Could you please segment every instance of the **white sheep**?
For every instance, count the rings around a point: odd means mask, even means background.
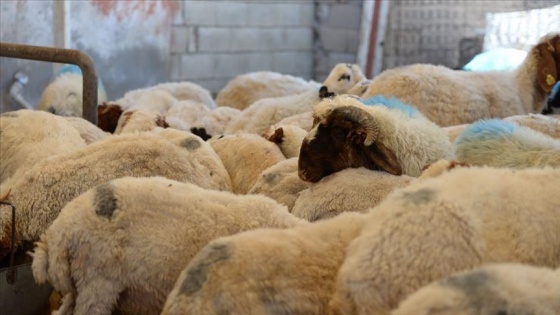
[[[325,87],[329,93],[342,94],[347,94],[353,88],[359,83],[363,81],[367,80],[361,70],[360,66],[356,64],[339,63],[335,65],[323,83],[323,87]],[[351,92],[356,93],[362,89],[358,88]]]
[[[560,272],[545,268],[519,264],[493,264],[456,274],[422,288],[410,296],[400,304],[397,310],[393,311],[391,315],[459,315],[482,314],[520,314],[545,315],[560,314]]]
[[[189,130],[193,127],[194,123],[203,117],[207,115],[210,111],[206,105],[202,103],[190,100],[180,101],[174,104],[165,114],[165,120],[169,123],[170,127],[183,130]]]
[[[364,222],[362,213],[346,213],[332,219],[295,227],[290,229],[262,229],[245,232],[215,240],[207,245],[193,258],[179,277],[164,306],[161,315],[195,314],[199,315],[212,314],[327,314],[329,299],[333,293],[337,271],[344,259],[346,245],[358,235]]]
[[[560,116],[554,115],[528,114],[530,115],[520,115],[504,118],[505,121],[509,121],[514,122],[519,125],[527,127],[547,135],[553,138],[560,140]]]
[[[380,203],[393,190],[407,186],[416,179],[407,175],[396,176],[385,172],[373,171],[362,167],[342,170],[323,178],[318,182],[313,184],[308,188],[300,192],[291,212],[296,216],[310,221],[314,221],[327,219],[348,211],[364,212]]]
[[[307,136],[308,132],[297,126],[293,125],[283,125],[277,124],[272,126],[271,126],[269,130],[263,134],[263,137],[274,143],[276,143],[286,158],[298,157],[303,139]]]
[[[164,128],[168,128],[169,126],[166,120],[166,117],[159,114],[158,112],[150,110],[128,110],[123,113],[120,117],[117,124],[114,134],[121,134],[141,132],[149,131],[153,130],[158,127]]]
[[[155,134],[144,133],[110,136],[103,140],[73,151],[57,155],[41,160],[25,172],[4,182],[0,190],[0,197],[9,192],[8,200],[16,206],[17,243],[24,241],[35,241],[57,216],[61,208],[68,202],[91,187],[119,177],[130,176],[138,177],[161,176],[180,181],[196,184],[204,188],[231,191],[231,182],[223,165],[210,146],[196,135],[176,130],[164,129]],[[11,222],[10,213],[2,206],[0,213],[0,258],[9,247],[9,234]]]
[[[26,171],[40,161],[54,155],[68,153],[86,146],[86,143],[76,128],[68,121],[61,117],[48,112],[23,109],[4,113],[0,116],[0,183],[4,183],[9,178],[13,176],[18,172]]]
[[[361,97],[364,95],[372,81],[373,80],[365,79],[357,83],[345,93],[343,94],[355,95]]]
[[[234,108],[223,106],[225,107],[218,107],[205,114],[192,124],[192,128],[200,129],[204,129],[204,132],[210,136],[223,134],[225,132],[226,126],[238,116],[242,113],[240,110]]]
[[[367,106],[356,96],[340,95],[330,99],[325,99],[315,107],[314,112],[316,123],[302,143],[299,159],[299,172],[302,179],[315,182],[326,176],[346,168],[364,167],[374,170],[382,170],[395,175],[419,176],[424,167],[438,160],[453,157],[452,148],[447,135],[440,127],[428,120],[413,108],[395,100],[377,99]]]
[[[308,132],[312,129],[313,125],[313,111],[311,110],[305,112],[287,117],[281,120],[276,124],[281,125],[294,125],[299,127]]]
[[[137,100],[139,98],[147,94],[151,94],[155,91],[164,91],[171,95],[175,100],[180,101],[189,100],[205,104],[210,109],[214,109],[216,105],[209,91],[197,84],[185,81],[183,82],[170,82],[157,84],[157,85],[145,88],[133,90],[128,92],[121,98],[114,102],[126,109],[133,105]]]
[[[298,177],[298,158],[295,157],[276,163],[263,171],[253,186],[248,192],[248,194],[260,194],[271,198],[282,204],[286,205],[290,213],[301,191],[307,189],[311,184],[311,183],[303,181]]]
[[[434,178],[418,181],[407,187],[394,191],[380,204],[367,214],[362,232],[347,248],[345,261],[338,273],[337,288],[330,305],[332,314],[387,314],[408,296],[423,286],[457,272],[471,269],[488,263],[505,262],[528,264],[553,268],[560,267],[560,200],[556,193],[560,180],[560,170],[550,169],[533,169],[517,170],[468,167],[459,167]]]
[[[73,200],[64,207],[49,229],[41,237],[33,254],[32,274],[38,283],[48,282],[65,297],[59,314],[110,314],[116,309],[121,314],[159,314],[167,296],[180,273],[198,251],[214,239],[257,228],[288,228],[304,223],[290,215],[285,208],[268,198],[260,196],[236,196],[231,193],[214,191],[160,177],[142,178],[124,177],[96,186]]]
[[[110,134],[102,130],[98,127],[87,120],[79,117],[64,117],[80,134],[81,138],[87,143],[85,144],[90,144],[99,141],[103,139]]]
[[[560,32],[543,37],[529,52],[523,63],[515,71],[503,71],[481,72],[452,70],[443,66],[424,64],[411,65],[387,70],[375,77],[363,97],[367,98],[372,96],[381,95],[398,98],[402,101],[416,107],[428,118],[441,126],[450,126],[473,122],[480,119],[489,118],[497,118],[530,113],[540,113],[546,104],[546,100],[554,85],[559,80],[560,70]]]
[[[226,127],[225,133],[252,133],[261,134],[270,128],[270,126],[277,123],[283,119],[294,115],[299,114],[313,110],[314,106],[320,102],[319,91],[314,89],[300,94],[274,98],[267,98],[257,101],[249,106]]]
[[[83,79],[81,74],[73,73],[63,73],[55,78],[43,91],[37,106],[37,109],[50,112],[57,115],[64,116],[71,116],[82,117],[83,111],[83,95],[82,91],[83,87]],[[107,96],[104,89],[98,87],[98,104],[107,101]]]
[[[560,139],[555,139],[527,127],[520,126],[513,122],[495,119],[493,120],[481,120],[467,127],[455,140],[455,153],[458,160],[473,165],[480,166],[484,165],[495,167],[522,168],[551,166],[560,168]]]
[[[321,86],[316,82],[310,81],[306,81],[301,78],[270,71],[260,71],[258,72],[252,72],[240,75],[234,78],[223,88],[219,92],[216,97],[216,103],[220,106],[227,106],[241,110],[246,108],[260,99],[286,96],[300,94],[312,90],[318,89]]]
[[[246,194],[256,182],[262,172],[269,167],[286,159],[278,147],[273,143],[256,134],[240,134],[236,135],[224,135],[210,139],[208,142],[212,147],[223,163],[230,176],[232,185],[232,191],[237,194]]]

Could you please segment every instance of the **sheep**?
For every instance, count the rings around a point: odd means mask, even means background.
[[[70,122],[59,116],[43,111],[36,111],[23,109],[15,111],[3,113],[0,117],[0,183],[4,183],[9,178],[18,173],[26,170],[42,160],[51,156],[59,154],[68,153],[86,146],[86,143],[78,131]]]
[[[340,94],[345,94],[359,83],[363,81],[367,80],[361,70],[360,66],[356,64],[350,64],[340,63],[335,65],[323,83],[323,87],[325,87],[327,92],[331,93]],[[353,94],[354,92],[357,90],[353,90]]]
[[[16,206],[18,213],[16,218],[17,234],[16,240],[19,245],[23,241],[36,241],[55,218],[65,204],[88,189],[112,179],[127,176],[141,177],[156,176],[164,176],[171,179],[196,184],[204,188],[230,191],[231,182],[223,165],[207,143],[191,133],[165,129],[156,134],[145,133],[111,136],[80,149],[43,159],[18,177],[13,177],[1,186],[0,196],[9,191],[9,201]],[[0,229],[0,259],[10,246],[8,234],[10,223],[9,212],[0,207],[1,224]],[[215,156],[214,161],[208,161],[210,156]]]
[[[57,75],[52,82],[49,83],[42,93],[37,106],[37,110],[47,111],[60,116],[71,116],[82,117],[83,113],[83,78],[81,72],[77,72],[63,72]],[[99,83],[98,91],[98,103],[104,103],[107,99],[107,95],[101,83]]]
[[[345,169],[330,175],[311,185],[311,187],[300,192],[291,212],[294,215],[312,222],[314,221],[327,219],[349,211],[364,212],[380,203],[389,193],[396,189],[407,186],[416,179],[407,175],[398,176],[392,175],[385,172],[373,171],[362,167],[358,168]]]
[[[291,125],[275,125],[270,127],[270,129],[263,136],[270,141],[277,144],[280,149],[286,158],[298,157],[303,139],[307,136],[308,132],[297,126]]]
[[[201,189],[195,185],[178,182],[161,177],[143,178],[124,177],[96,186],[68,203],[49,229],[41,237],[33,254],[32,272],[37,283],[50,282],[65,298],[59,314],[110,314],[116,309],[121,314],[159,314],[168,295],[181,271],[202,247],[214,239],[257,228],[290,228],[304,223],[290,215],[285,208],[268,198],[260,196],[236,196],[231,193]]]
[[[344,94],[346,94],[359,96],[359,97],[363,96],[365,92],[366,92],[370,85],[372,80],[366,79],[363,80],[357,83]]]
[[[261,134],[267,130],[270,126],[277,123],[283,119],[294,115],[310,111],[321,101],[318,90],[311,90],[300,94],[274,98],[268,98],[262,99],[252,104],[247,108],[226,127],[225,133],[252,133]]]
[[[450,142],[452,142],[453,143],[459,135],[463,132],[465,128],[466,128],[471,124],[460,124],[462,125],[450,126],[446,127],[442,127],[442,131],[443,129],[448,135]]]
[[[82,138],[86,144],[90,144],[101,140],[110,134],[107,132],[105,132],[95,125],[88,121],[82,118],[78,117],[64,117],[79,133]]]
[[[175,99],[177,101],[189,100],[205,104],[210,109],[214,109],[216,105],[209,91],[197,84],[185,81],[183,82],[173,82],[161,83],[150,87],[129,91],[121,98],[114,102],[120,104],[124,108],[128,108],[134,104],[140,98],[153,93],[165,92]]]
[[[173,105],[165,114],[166,120],[170,125],[173,128],[185,130],[189,130],[197,120],[205,116],[210,111],[206,105],[202,103],[190,100],[180,101]]]
[[[554,139],[544,134],[508,121],[495,119],[491,120],[481,120],[467,127],[455,141],[455,153],[458,160],[472,165],[515,168],[540,167],[550,166],[555,167],[560,167],[560,140]]]
[[[299,127],[308,132],[312,129],[313,125],[313,112],[314,111],[310,110],[305,112],[287,117],[281,120],[276,124],[281,125],[294,125]]]
[[[246,194],[255,183],[264,170],[273,165],[286,159],[278,147],[273,143],[257,135],[251,134],[240,134],[238,135],[223,135],[219,137],[214,137],[208,141],[223,163],[230,176],[232,185],[232,191],[237,194]]]
[[[149,110],[130,110],[123,113],[120,117],[117,124],[114,134],[122,134],[138,132],[150,131],[158,127],[165,128],[169,127],[165,117],[161,115],[157,112]]]
[[[442,127],[471,123],[477,120],[487,118],[501,118],[516,115],[541,112],[545,105],[546,100],[558,78],[560,71],[560,32],[542,37],[537,44],[531,49],[523,63],[514,71],[497,71],[487,72],[457,71],[441,66],[425,64],[417,64],[386,70],[374,78],[363,97],[367,98],[375,95],[394,96],[404,102],[417,108],[428,118]]]
[[[196,133],[193,129],[199,130],[204,129],[204,133],[210,135],[210,136],[215,135],[223,134],[227,125],[238,116],[241,114],[241,111],[237,109],[229,107],[218,107],[198,118],[192,125],[191,132]]]
[[[118,121],[123,112],[123,108],[119,105],[114,103],[103,103],[98,106],[98,120],[97,125],[102,131],[110,133],[114,133],[118,124]]]
[[[462,167],[469,167],[472,165],[454,160],[439,160],[425,167],[421,174],[418,178],[418,180],[423,180],[425,179],[437,177],[455,168]]]
[[[422,288],[407,298],[404,302],[400,304],[398,309],[390,314],[394,315],[463,315],[478,314],[489,315],[498,314],[521,314],[544,315],[560,314],[560,273],[548,268],[536,267],[527,265],[511,264],[492,264],[473,270],[455,274]]]
[[[333,292],[337,272],[344,259],[346,245],[358,235],[363,225],[363,214],[355,213],[346,213],[332,219],[286,229],[262,229],[245,232],[214,240],[207,245],[195,256],[181,273],[165,303],[161,315],[190,314],[204,315],[210,314],[327,314],[329,300]]]
[[[318,89],[321,85],[312,81],[306,81],[301,78],[269,71],[260,71],[258,72],[252,72],[236,76],[224,87],[219,92],[216,97],[216,102],[218,106],[226,106],[242,110],[246,108],[260,99],[280,97],[299,94],[312,90]]]
[[[519,125],[527,127],[547,135],[553,138],[560,140],[560,116],[550,115],[532,114],[527,115],[520,115],[504,118],[505,121],[509,121],[514,122]]]
[[[303,180],[315,182],[326,176],[346,168],[364,167],[374,170],[381,170],[396,175],[419,176],[424,166],[441,159],[451,158],[453,154],[451,145],[445,132],[439,127],[425,118],[411,107],[394,100],[385,104],[366,106],[356,96],[340,95],[330,99],[325,99],[314,108],[315,125],[302,143],[299,159],[299,175]]]
[[[260,194],[271,198],[282,204],[286,205],[290,213],[301,191],[307,189],[311,184],[311,183],[303,181],[299,178],[297,173],[298,161],[297,156],[277,163],[264,170],[255,183],[248,192],[248,194]]]
[[[510,262],[557,268],[560,264],[560,202],[555,192],[560,182],[560,170],[550,169],[530,169],[520,170],[467,167],[457,167],[437,177],[419,181],[391,193],[386,199],[367,214],[361,234],[347,247],[345,260],[338,273],[336,290],[330,303],[331,314],[387,314],[408,296],[423,286],[457,272],[495,262]]]

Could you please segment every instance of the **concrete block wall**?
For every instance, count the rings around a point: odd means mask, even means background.
[[[170,79],[174,81],[193,81],[208,89],[215,94],[234,77],[244,73],[263,70],[280,72],[309,79],[313,79],[313,40],[314,2],[307,0],[262,1],[224,1],[209,0],[205,1],[186,1],[182,3],[181,16],[174,21],[171,33]]]
[[[317,1],[315,15],[315,29],[316,33],[314,58],[315,58],[314,78],[321,83],[326,77],[332,68],[338,63],[356,63],[360,36],[361,17],[363,2],[355,0],[337,1],[323,0],[325,1]]]
[[[428,63],[444,65],[453,68],[461,66],[459,50],[461,39],[466,38],[473,38],[481,35],[485,32],[486,13],[495,12],[507,12],[549,7],[558,4],[558,0],[495,0],[491,1],[479,0],[391,0],[386,39],[384,45],[384,57],[383,68],[386,69],[414,63]]]

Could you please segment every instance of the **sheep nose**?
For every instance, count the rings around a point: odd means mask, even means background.
[[[319,91],[319,98],[323,99],[324,98],[328,97],[330,93],[329,94],[328,87],[324,85],[322,86],[321,87]]]

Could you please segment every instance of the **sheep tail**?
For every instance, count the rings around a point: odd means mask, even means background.
[[[54,289],[65,295],[75,292],[75,291],[70,274],[70,267],[68,251],[65,246],[56,246],[59,248],[55,250],[49,250],[49,246],[44,236],[41,241],[35,243],[36,247],[34,252],[29,254],[33,257],[32,268],[33,277],[38,284],[42,284],[48,281],[52,285]]]

